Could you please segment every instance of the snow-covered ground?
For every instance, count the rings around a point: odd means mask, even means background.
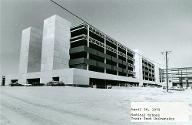
[[[143,125],[147,124],[152,125],[192,125],[192,90],[181,91],[173,91],[167,94],[162,88],[138,87],[122,88],[104,89],[84,88],[74,87],[8,87],[0,87],[0,99],[1,103],[0,108],[0,125]],[[189,122],[181,123],[134,123],[130,122],[129,116],[130,106],[131,101],[158,101],[167,102],[171,101],[178,102],[189,102],[190,106],[189,110],[191,113]]]

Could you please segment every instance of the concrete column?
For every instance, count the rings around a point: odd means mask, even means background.
[[[159,65],[157,64],[155,64],[155,73],[154,71],[155,77],[155,83],[160,85],[161,84],[160,81],[160,75],[161,77],[159,70]]]
[[[87,46],[89,49],[89,25],[87,23]],[[89,53],[87,53],[87,59],[89,59]],[[89,65],[87,63],[87,70],[89,70]]]
[[[128,62],[127,59],[127,48],[126,51],[126,62]],[[126,66],[126,71],[128,71],[128,66]],[[128,72],[127,75],[125,76],[128,76]],[[127,65],[127,64],[126,63],[126,65]]]
[[[106,35],[104,35],[104,54],[106,54]],[[104,58],[104,64],[106,64],[106,58]],[[104,73],[106,73],[106,68],[104,68]]]
[[[117,44],[117,60],[118,58],[118,42]],[[119,75],[119,71],[117,71],[117,75]],[[118,61],[117,63],[117,67],[120,67],[118,65]]]

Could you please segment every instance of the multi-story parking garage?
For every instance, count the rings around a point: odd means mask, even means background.
[[[87,69],[87,70],[110,74],[122,76],[133,77],[135,76],[134,68],[134,52],[124,46],[111,38],[100,31],[86,24],[82,24],[71,29],[71,38],[70,59],[70,63],[69,61],[70,68],[74,68]]]
[[[129,84],[134,85],[155,85],[160,84],[159,79],[159,68],[158,64],[151,63],[151,62],[115,40],[109,36],[94,27],[87,24],[81,24],[72,28],[70,22],[56,15],[51,17],[44,20],[44,24],[43,31],[33,28],[28,28],[23,30],[22,35],[21,47],[20,56],[20,63],[19,74],[6,76],[6,84],[9,84],[12,80],[17,81],[22,84],[45,83],[52,81],[62,81],[69,85],[90,86],[96,85],[96,86],[101,88],[105,88],[109,85],[125,85],[125,86]]]

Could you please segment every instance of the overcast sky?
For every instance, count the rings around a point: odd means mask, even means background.
[[[144,56],[153,60],[156,62],[164,64],[165,63],[161,51],[170,50],[173,52],[169,55],[169,63],[170,67],[181,67],[192,66],[192,0],[55,0],[62,4],[65,7],[84,19],[88,22],[109,35],[113,38],[132,49],[138,49]],[[54,14],[57,14],[72,22],[73,25],[79,21],[61,9],[49,2],[49,0],[1,0],[1,13],[0,17],[1,23],[1,34],[0,38],[1,56],[0,63],[2,67],[0,71],[6,74],[13,74],[18,72],[19,57],[21,38],[21,33],[22,29],[32,26],[42,29],[43,27],[43,20]]]

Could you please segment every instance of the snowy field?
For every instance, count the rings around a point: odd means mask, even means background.
[[[86,88],[72,87],[10,87],[0,87],[0,99],[1,103],[0,108],[0,125],[147,125],[192,125],[192,90],[188,90],[183,92],[175,91],[168,93],[164,92],[161,88],[152,88],[148,87],[144,88],[140,87],[123,88],[103,89]],[[189,110],[191,115],[190,116],[190,121],[185,123],[134,123],[130,122],[129,118],[129,114],[130,106],[131,101],[160,101],[164,102],[168,101],[183,102],[189,102],[190,106]]]

